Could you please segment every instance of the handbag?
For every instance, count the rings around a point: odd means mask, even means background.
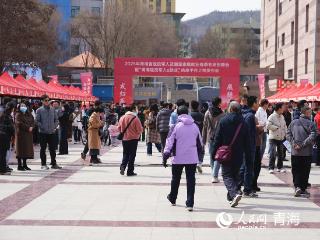
[[[123,132],[119,132],[121,133],[117,136],[117,139],[122,141],[124,137],[124,135],[127,130],[133,121],[136,117],[135,115],[130,121],[128,125],[126,127]]]
[[[232,147],[239,134],[243,124],[242,122],[238,127],[234,136],[230,144],[231,145],[224,145],[218,148],[218,149],[215,155],[215,160],[222,164],[225,164],[230,162],[232,157]]]

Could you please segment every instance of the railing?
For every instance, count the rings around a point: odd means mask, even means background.
[[[97,76],[97,84],[100,85],[114,85],[114,76]]]

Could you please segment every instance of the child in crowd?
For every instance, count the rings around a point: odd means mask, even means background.
[[[115,120],[112,120],[111,124],[108,129],[111,139],[111,145],[113,146],[117,146],[118,141],[117,138],[118,134],[119,136],[118,124],[117,120],[113,119]]]

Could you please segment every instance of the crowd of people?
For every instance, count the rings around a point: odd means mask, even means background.
[[[123,158],[120,167],[120,174],[130,177],[138,175],[135,171],[135,160],[139,141],[145,142],[147,156],[153,156],[153,144],[162,155],[164,168],[168,166],[167,160],[172,157],[171,167],[172,171],[171,190],[167,198],[173,206],[176,202],[181,176],[185,170],[187,182],[187,197],[186,206],[189,211],[193,211],[196,181],[195,174],[204,172],[202,166],[207,145],[210,158],[212,184],[220,182],[219,173],[221,168],[223,181],[227,190],[227,199],[231,207],[236,207],[242,197],[256,198],[261,190],[258,181],[267,144],[269,160],[268,167],[270,174],[285,174],[286,170],[283,163],[286,159],[286,154],[290,153],[295,197],[309,197],[309,178],[312,160],[320,166],[320,138],[320,108],[311,109],[306,101],[271,104],[266,98],[259,101],[257,97],[244,95],[239,101],[230,101],[228,109],[221,109],[222,101],[219,97],[214,98],[210,104],[201,104],[197,101],[187,102],[180,98],[175,105],[168,103],[152,104],[148,107],[140,105],[136,106],[104,105],[99,101],[87,107],[76,102],[51,101],[48,96],[44,95],[41,102],[31,103],[27,99],[17,103],[8,98],[4,98],[4,103],[0,109],[0,174],[10,175],[13,169],[9,167],[8,162],[14,149],[19,171],[31,170],[26,161],[34,158],[34,145],[40,144],[41,170],[48,170],[46,151],[48,146],[52,169],[61,169],[56,160],[56,151],[60,155],[69,154],[68,145],[72,142],[76,144],[83,143],[84,147],[81,156],[85,164],[92,165],[101,163],[99,156],[103,144],[118,146],[121,141],[123,148]],[[90,158],[87,162],[87,154]]]

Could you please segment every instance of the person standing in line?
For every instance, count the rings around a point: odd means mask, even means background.
[[[169,108],[169,104],[164,102],[163,107],[158,114],[156,120],[156,128],[157,130],[160,134],[162,149],[162,153],[165,147],[166,141],[169,131],[169,123],[171,114],[171,110]]]
[[[252,190],[255,192],[260,192],[261,190],[259,186],[258,188],[258,180],[261,170],[261,164],[262,160],[261,153],[261,146],[263,143],[263,137],[265,126],[266,125],[260,125],[259,121],[258,121],[257,117],[255,117],[256,123],[256,149],[254,163],[254,170],[253,179]]]
[[[38,125],[39,129],[40,150],[41,166],[41,170],[48,170],[49,168],[46,162],[46,149],[48,145],[49,147],[50,154],[51,160],[51,169],[59,169],[63,168],[56,163],[56,151],[55,136],[55,132],[58,126],[58,117],[56,111],[50,106],[49,102],[49,98],[47,95],[43,95],[42,98],[43,106],[38,109],[36,113],[36,121]]]
[[[3,113],[1,113],[0,118],[0,143],[1,141],[0,148],[0,175],[11,175],[11,170],[8,169],[6,157],[7,157],[7,153],[10,148],[11,143],[12,143],[15,132],[15,130],[13,120],[11,115],[16,105],[12,102],[8,102],[5,106]]]
[[[147,119],[145,123],[147,127],[148,131],[147,132],[147,136],[146,140],[147,144],[147,154],[148,156],[152,156],[152,144],[154,143],[158,151],[161,152],[162,150],[161,144],[160,135],[156,128],[156,119],[158,112],[158,108],[157,104],[152,104],[150,107],[150,112]]]
[[[260,102],[260,106],[257,111],[255,115],[257,119],[260,126],[264,126],[264,131],[262,134],[262,139],[260,151],[260,157],[261,157],[260,161],[262,161],[265,151],[266,147],[267,137],[267,125],[268,115],[266,110],[267,110],[269,103],[270,102],[266,99],[262,99]]]
[[[256,149],[256,126],[255,115],[259,105],[258,106],[257,97],[253,96],[249,96],[247,99],[247,109],[242,109],[242,113],[245,123],[247,124],[250,144],[250,154],[245,154],[243,163],[240,172],[241,182],[243,182],[244,188],[243,192],[243,196],[248,197],[259,197],[256,193],[257,189],[252,189],[252,185],[254,177],[254,164]]]
[[[140,121],[137,117],[137,108],[133,105],[127,108],[128,111],[120,118],[118,129],[123,135],[122,146],[123,144],[123,157],[122,162],[120,166],[120,174],[124,176],[127,167],[127,176],[135,176],[138,174],[134,172],[134,165],[138,144],[139,139],[143,129],[142,125]]]
[[[33,135],[34,119],[30,111],[31,110],[28,106],[30,102],[24,101],[20,104],[16,117],[15,125],[16,129],[15,142],[16,157],[18,161],[18,166],[17,170],[22,171],[31,170],[27,165],[27,159],[32,159],[34,158]]]
[[[242,193],[239,189],[240,176],[239,174],[240,168],[243,162],[243,155],[245,154],[249,156],[251,153],[251,147],[249,138],[249,130],[247,125],[242,116],[241,111],[241,106],[237,101],[232,101],[229,106],[229,113],[223,117],[220,121],[215,135],[212,153],[214,157],[221,146],[229,146],[234,138],[235,140],[231,149],[232,152],[230,162],[222,164],[222,175],[224,183],[228,192],[227,195],[227,199],[231,207],[236,207],[241,199],[242,197]],[[235,135],[238,129],[239,133],[237,137]]]
[[[199,156],[200,152],[203,152],[203,148],[201,136],[199,129],[195,123],[191,116],[188,115],[188,108],[185,106],[180,106],[177,111],[178,117],[177,123],[172,132],[170,136],[167,140],[165,149],[163,155],[163,165],[167,168],[167,161],[172,153],[174,157],[172,161],[172,172],[171,189],[170,194],[166,197],[172,205],[175,206],[179,188],[182,173],[185,168],[187,183],[187,196],[186,207],[188,211],[193,211],[194,203],[194,198],[196,181],[195,177],[196,167],[199,161]]]
[[[89,119],[88,128],[88,141],[89,155],[91,156],[90,163],[93,164],[97,164],[101,162],[98,159],[98,155],[100,155],[101,143],[101,139],[99,134],[100,128],[102,128],[104,124],[104,123],[101,119],[101,115],[104,113],[103,109],[98,107],[99,108],[95,108]]]
[[[287,128],[285,120],[283,115],[284,107],[284,103],[280,102],[275,105],[275,111],[269,116],[267,124],[267,128],[269,131],[269,173],[272,174],[274,173],[275,163],[276,157],[278,158],[277,165],[277,171],[283,173],[287,172],[286,171],[283,167],[283,156],[284,158],[283,149],[284,148],[283,143],[286,137]]]
[[[214,183],[218,183],[220,182],[218,177],[220,168],[220,163],[214,159],[214,155],[212,154],[213,150],[213,146],[215,134],[217,129],[217,127],[220,121],[225,115],[221,108],[222,101],[220,97],[217,97],[213,99],[212,103],[212,107],[209,108],[205,114],[204,119],[202,134],[202,139],[204,146],[208,143],[209,147],[210,161],[211,170],[212,174],[212,178],[211,182]]]
[[[73,125],[74,140],[74,144],[76,144],[80,143],[81,138],[82,120],[82,116],[81,111],[77,108],[76,107],[72,115],[73,120],[72,127]]]
[[[59,118],[60,134],[59,151],[59,155],[67,155],[68,153],[68,131],[70,114],[70,108],[68,104],[64,104],[62,108],[62,116],[60,117]]]
[[[292,121],[288,128],[287,133],[287,139],[291,144],[291,159],[293,180],[295,191],[294,196],[297,197],[303,196],[306,197],[310,197],[310,194],[307,190],[309,177],[311,168],[312,156],[312,149],[314,142],[316,138],[316,129],[314,124],[311,120],[311,116],[312,112],[311,108],[305,106],[301,108],[301,113],[300,118]]]
[[[202,133],[203,129],[204,118],[204,114],[203,114],[199,111],[199,107],[200,105],[198,101],[191,101],[191,112],[190,114],[193,119],[194,120],[196,125],[198,126],[200,133]],[[197,165],[197,169],[200,174],[204,173],[203,172],[202,168],[202,164],[204,159],[204,152],[199,152],[199,164]]]

